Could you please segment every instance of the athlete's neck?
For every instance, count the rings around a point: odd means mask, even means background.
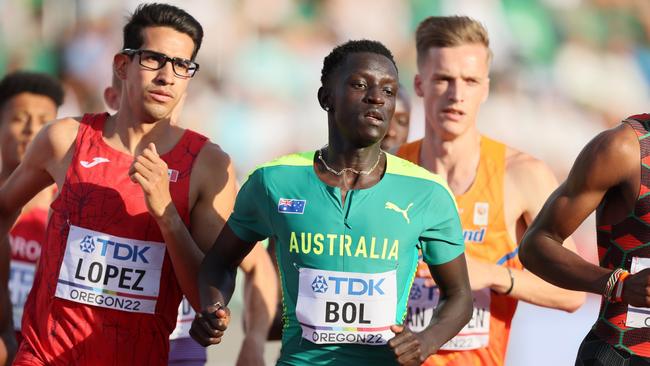
[[[323,151],[323,155],[328,165],[336,170],[340,170],[344,168],[351,168],[358,171],[368,171],[375,165],[381,152],[380,145],[376,144],[366,147],[358,147],[348,144],[339,142],[331,138],[327,147]]]
[[[426,129],[419,157],[420,165],[446,179],[453,193],[457,195],[463,194],[469,189],[475,178],[480,158],[480,135],[478,131],[474,126],[461,135],[449,140],[444,140],[437,135],[429,128]]]
[[[319,156],[314,162],[317,175],[327,185],[339,187],[341,192],[341,201],[344,205],[347,192],[352,189],[364,189],[372,187],[380,181],[386,166],[386,155],[381,152],[379,141],[371,146],[363,147],[356,146],[342,139],[337,137],[336,131],[330,130],[328,146],[321,149]]]
[[[174,132],[177,128],[171,125],[170,118],[166,118],[161,120],[150,123],[139,122],[126,111],[119,111],[114,115],[109,117],[104,126],[103,136],[107,143],[116,149],[130,154],[135,156],[141,152],[151,142],[155,143],[159,152],[164,153],[169,147],[169,140],[174,140]]]

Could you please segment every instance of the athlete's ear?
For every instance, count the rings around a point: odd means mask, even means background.
[[[422,79],[419,73],[415,75],[413,84],[414,86],[414,90],[417,96],[421,97],[425,96],[424,95],[422,88]]]
[[[121,53],[117,53],[114,57],[113,62],[113,71],[116,76],[121,80],[126,80],[127,69],[131,59],[129,56]]]
[[[321,86],[318,90],[318,94],[317,95],[319,103],[322,108],[327,111],[332,111],[333,109],[332,102],[331,104],[329,90],[325,86]]]

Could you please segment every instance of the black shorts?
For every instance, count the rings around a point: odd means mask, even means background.
[[[611,345],[597,337],[591,330],[581,344],[578,353],[575,366],[650,366],[650,358],[646,358],[632,355],[625,351],[617,349]]]

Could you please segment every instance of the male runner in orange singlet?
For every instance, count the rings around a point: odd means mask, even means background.
[[[166,365],[169,346],[168,338],[175,325],[177,311],[183,292],[193,304],[198,305],[198,294],[193,290],[200,262],[220,231],[231,211],[235,194],[234,173],[229,157],[205,137],[170,123],[173,111],[198,68],[195,58],[202,40],[202,28],[194,18],[179,8],[164,4],[146,4],[138,7],[124,28],[124,47],[113,59],[114,72],[123,82],[122,100],[117,114],[88,114],[80,118],[66,118],[47,125],[34,139],[22,162],[0,189],[0,236],[6,235],[21,207],[46,186],[56,182],[59,193],[52,205],[47,234],[32,291],[27,300],[22,330],[24,338],[14,365]],[[273,275],[271,263],[265,251],[260,248],[241,265],[245,271],[254,273],[262,281]],[[272,310],[260,309],[256,314],[260,323],[269,324]],[[276,289],[261,293],[269,309],[273,309]]]
[[[479,108],[488,96],[490,52],[487,32],[481,24],[469,17],[453,16],[449,17],[430,17],[420,23],[416,34],[418,69],[414,84],[416,94],[424,99],[425,117],[425,138],[405,145],[398,151],[398,156],[408,159],[445,178],[456,197],[464,235],[471,285],[474,292],[474,314],[467,326],[439,352],[427,360],[426,365],[504,365],[511,322],[518,300],[571,312],[579,308],[584,301],[584,294],[560,289],[523,270],[517,255],[519,241],[524,231],[541,208],[545,199],[557,185],[556,179],[546,164],[530,156],[480,134],[475,123]],[[429,319],[437,299],[435,291],[422,285],[427,281],[421,278],[413,285],[408,322],[416,331]],[[564,244],[575,252],[574,243],[569,239]]]

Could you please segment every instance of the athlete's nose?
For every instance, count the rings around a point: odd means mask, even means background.
[[[171,63],[172,62],[167,62],[162,68],[158,70],[155,81],[162,85],[166,85],[173,84],[174,80],[174,74],[173,67]]]
[[[370,104],[384,104],[384,98],[381,91],[381,88],[376,86],[377,87],[369,87],[365,96],[364,101]]]
[[[463,100],[464,91],[462,86],[457,80],[453,80],[455,81],[450,82],[448,91],[449,99],[454,102],[462,102]]]
[[[22,130],[22,134],[25,135],[30,136],[33,134],[34,128],[35,118],[31,115],[27,117],[27,120]]]

